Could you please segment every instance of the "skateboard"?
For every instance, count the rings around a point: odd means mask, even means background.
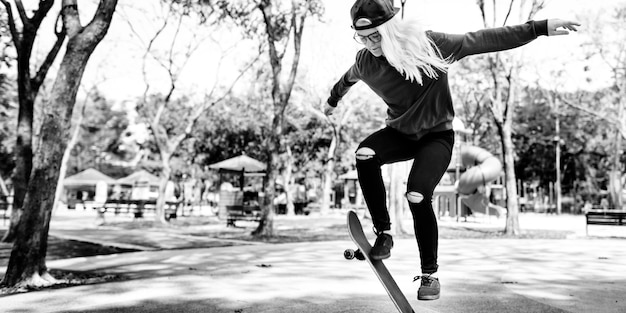
[[[354,211],[349,211],[347,217],[348,231],[351,238],[357,246],[357,250],[350,249],[344,250],[344,257],[349,260],[353,259],[362,260],[366,260],[387,292],[389,296],[400,313],[414,313],[413,309],[388,270],[382,261],[383,260],[374,260],[370,259],[369,254],[372,248],[363,231],[362,225],[357,215]]]

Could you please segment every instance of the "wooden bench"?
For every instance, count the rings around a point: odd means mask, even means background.
[[[626,211],[610,210],[608,211],[605,210],[601,211],[590,211],[586,213],[586,233],[588,236],[588,226],[591,225],[621,226],[626,226]]]
[[[108,211],[112,211],[116,215],[123,213],[132,213],[135,218],[142,218],[145,211],[156,211],[156,200],[139,200],[117,199],[108,199],[103,204],[95,207],[102,216]],[[165,205],[165,219],[169,220],[173,218],[177,218],[177,213],[180,202],[167,201]]]

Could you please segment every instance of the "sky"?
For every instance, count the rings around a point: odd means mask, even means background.
[[[155,0],[120,1],[109,32],[93,54],[83,79],[83,91],[96,86],[105,93],[106,97],[118,103],[135,102],[143,93],[146,87],[142,73],[142,59],[149,36],[157,30],[159,25],[158,16],[163,14]],[[324,0],[326,12],[323,23],[309,19],[304,35],[300,70],[305,71],[311,82],[322,89],[330,86],[353,63],[355,54],[361,47],[352,40],[349,11],[353,1],[341,0]],[[226,85],[233,80],[242,61],[249,59],[251,46],[244,44],[226,52],[216,47],[230,47],[239,42],[238,37],[228,32],[216,33],[195,25],[184,25],[178,47],[184,48],[187,41],[197,44],[197,48],[181,72],[177,86],[179,92],[201,99],[216,83]],[[558,83],[571,89],[589,89],[598,88],[606,84],[607,70],[602,65],[591,66],[592,72],[583,72],[581,44],[587,39],[585,25],[582,25],[579,32],[568,36],[542,37],[522,48],[524,57],[532,61],[524,76],[529,81],[539,81],[543,84],[551,84],[556,80],[548,74],[555,69],[566,68],[566,74]],[[479,11],[474,0],[406,0],[404,18],[418,18],[428,29],[451,33],[462,33],[483,28]],[[626,0],[605,0],[599,1],[577,0],[547,0],[547,7],[538,13],[535,19],[556,18],[577,20],[589,12],[626,4]],[[163,69],[153,62],[146,67],[153,92],[166,92],[169,83]],[[97,0],[80,1],[82,23],[89,21]],[[37,47],[41,56],[54,38],[50,30],[48,35],[42,32]],[[155,50],[164,49],[170,43],[165,40],[155,42]],[[595,78],[591,83],[584,78],[590,75]],[[220,56],[226,56],[225,60],[221,62]],[[38,2],[31,0],[31,7]],[[178,56],[173,57],[178,60],[185,59]],[[400,6],[400,1],[396,0],[396,6]],[[54,21],[49,15],[48,21]],[[212,40],[220,41],[219,45]]]

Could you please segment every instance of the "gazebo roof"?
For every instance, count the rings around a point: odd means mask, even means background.
[[[159,177],[152,174],[145,170],[140,170],[117,180],[116,183],[124,185],[134,185],[139,183],[158,184]]]
[[[245,155],[242,155],[228,159],[209,165],[209,168],[214,169],[226,171],[239,172],[262,172],[266,170],[266,165],[258,160],[252,158]]]
[[[82,185],[96,185],[97,182],[102,181],[109,184],[115,182],[114,179],[104,174],[93,168],[90,168],[85,170],[74,175],[68,177],[64,179],[63,183],[65,186]]]

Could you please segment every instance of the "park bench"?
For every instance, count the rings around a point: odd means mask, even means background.
[[[108,199],[102,204],[95,207],[100,215],[103,216],[107,211],[112,212],[116,215],[123,213],[132,213],[135,218],[143,218],[144,212],[151,211],[156,211],[156,200],[141,200],[119,199]],[[167,201],[165,205],[165,219],[168,220],[172,218],[176,218],[179,205],[179,202]]]
[[[596,225],[619,226],[626,226],[626,211],[608,210],[597,211],[589,211],[585,214],[586,216],[586,233],[588,236],[588,225]]]
[[[220,192],[219,205],[223,210],[227,224],[227,226],[235,226],[235,221],[252,221],[257,222],[261,220],[261,209],[258,204],[260,199],[257,192],[246,192],[238,190],[236,191],[230,191],[222,190]]]
[[[235,226],[235,221],[252,221],[257,222],[261,220],[261,208],[257,205],[252,206],[244,205],[226,205],[227,215],[227,226]]]

